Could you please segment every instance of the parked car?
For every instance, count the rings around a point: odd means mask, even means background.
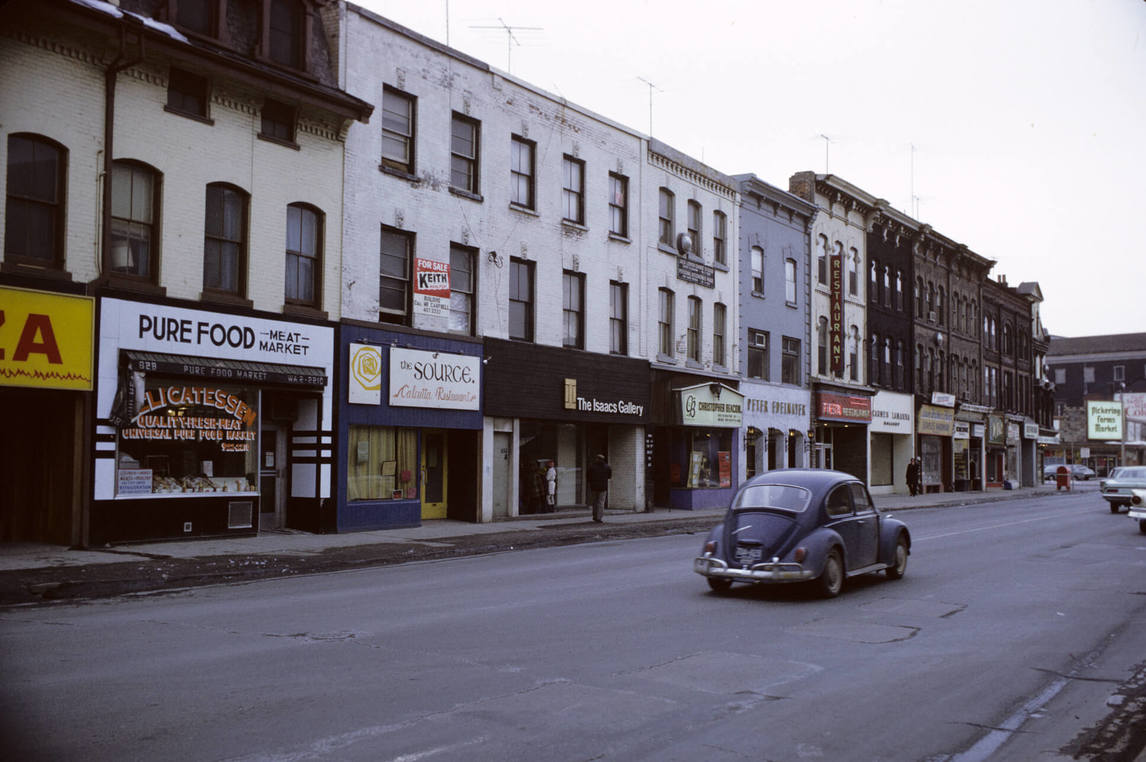
[[[1082,464],[1072,464],[1070,466],[1072,473],[1072,478],[1076,480],[1088,480],[1096,476],[1096,472],[1089,467]]]
[[[1051,465],[1045,465],[1043,469],[1043,480],[1054,480],[1057,475],[1057,470],[1062,464],[1053,464]]]
[[[1123,506],[1130,506],[1135,490],[1146,490],[1146,466],[1125,466],[1114,469],[1111,476],[1100,481],[1100,492],[1102,496],[1108,503],[1112,513],[1118,513]]]
[[[1129,514],[1130,518],[1138,522],[1140,532],[1146,533],[1146,489],[1133,489],[1129,505]]]
[[[712,591],[725,592],[734,582],[765,583],[814,582],[823,597],[834,597],[841,592],[846,578],[884,570],[891,580],[903,577],[911,547],[911,535],[906,525],[875,507],[865,485],[854,476],[839,471],[815,469],[783,469],[764,473],[745,482],[736,494],[722,521],[709,533],[700,555],[693,560],[693,571],[705,577]]]

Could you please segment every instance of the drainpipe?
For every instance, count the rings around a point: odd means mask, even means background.
[[[127,31],[125,26],[121,26],[119,49],[116,56],[105,71],[104,165],[103,170],[104,181],[102,190],[101,241],[101,249],[97,258],[98,271],[103,274],[105,261],[109,255],[111,243],[111,215],[115,100],[118,73],[142,61],[144,57],[144,38],[139,36],[139,54],[129,60],[124,54],[127,44]]]

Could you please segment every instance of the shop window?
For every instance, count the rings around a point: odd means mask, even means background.
[[[418,495],[416,475],[417,463],[417,435],[415,430],[391,427],[358,425],[349,425],[348,445],[347,499],[351,501],[376,500],[416,499]]]
[[[207,185],[206,194],[203,289],[239,296],[245,292],[248,195],[240,189],[220,183]]]
[[[67,151],[60,145],[41,136],[28,134],[11,134],[8,139],[8,154],[6,200],[5,259],[44,268],[62,269],[64,265],[64,206]]]
[[[286,287],[285,298],[287,302],[318,308],[321,304],[323,219],[320,211],[305,204],[291,204],[287,209]]]
[[[696,430],[685,428],[673,430],[672,460],[670,471],[674,488],[701,489],[726,488],[732,486],[731,459],[732,431],[727,429],[709,430]]]
[[[149,280],[155,277],[158,238],[155,230],[158,219],[160,175],[150,167],[134,161],[121,160],[114,163],[112,175],[111,232],[111,250],[108,254],[107,271]]]
[[[379,321],[409,325],[411,306],[411,281],[414,245],[414,238],[413,234],[384,226],[381,231]]]
[[[188,384],[181,380],[158,378],[132,373],[117,396],[117,405],[126,404],[129,422],[118,429],[116,461],[116,495],[125,497],[138,495],[204,493],[252,493],[256,491],[258,414],[258,391],[250,388],[206,383]]]
[[[415,97],[386,86],[383,92],[382,117],[382,167],[399,171],[408,174],[413,174],[415,169]]]
[[[450,311],[448,328],[450,332],[470,336],[474,335],[475,327],[474,317],[475,297],[475,265],[477,253],[476,249],[451,242],[450,247]]]
[[[451,187],[475,195],[479,193],[479,144],[480,122],[456,113],[452,114],[451,131]]]

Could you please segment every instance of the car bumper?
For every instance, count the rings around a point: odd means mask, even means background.
[[[1130,509],[1128,513],[1129,518],[1136,520],[1146,520],[1146,507],[1136,507]]]
[[[734,568],[722,560],[707,554],[694,559],[693,569],[697,573],[705,577],[757,583],[777,583],[807,581],[814,578],[815,574],[798,563],[790,562],[759,562],[747,568]]]
[[[1131,501],[1132,495],[1128,493],[1110,492],[1102,494],[1103,499],[1111,503],[1118,504],[1129,504]]]

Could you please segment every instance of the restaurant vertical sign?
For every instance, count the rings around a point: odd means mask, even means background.
[[[830,256],[830,286],[831,290],[830,313],[830,368],[835,375],[842,376],[844,369],[844,320],[843,297],[843,256],[838,253]]]

